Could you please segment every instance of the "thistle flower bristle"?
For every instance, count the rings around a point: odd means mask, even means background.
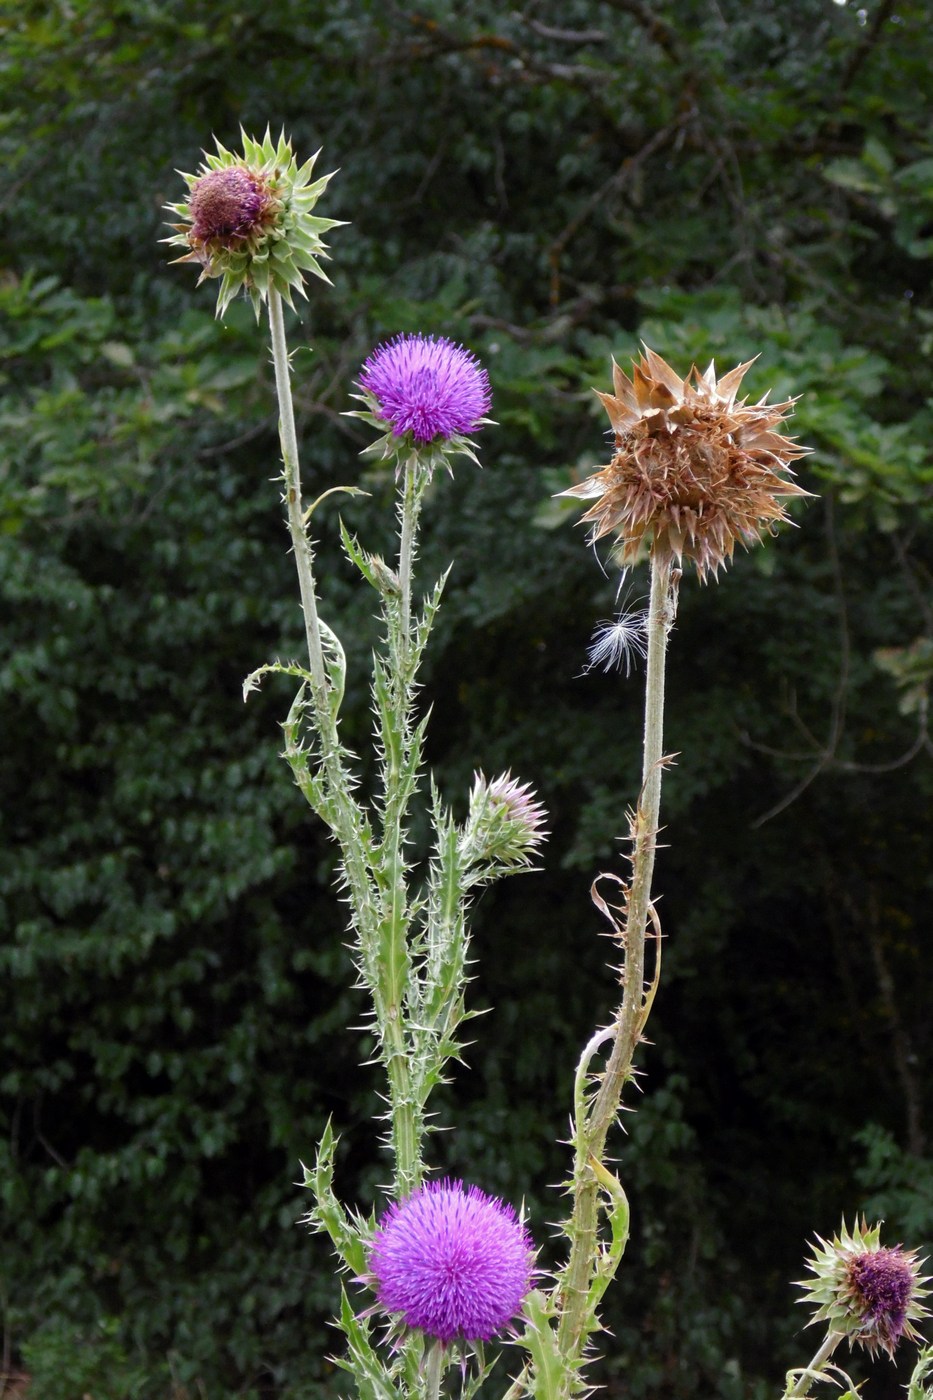
[[[490,1340],[515,1318],[532,1283],[533,1247],[530,1235],[510,1205],[460,1181],[445,1180],[427,1183],[403,1201],[393,1204],[378,1223],[370,1257],[371,1278],[380,1307],[399,1317],[404,1327],[418,1329],[443,1343]]]
[[[305,271],[329,281],[318,260],[328,255],[321,235],[342,222],[316,217],[310,213],[332,175],[311,182],[311,177],[317,154],[299,168],[283,131],[275,143],[268,128],[261,143],[241,130],[242,156],[230,151],[215,139],[216,153],[204,153],[204,161],[195,175],[182,174],[188,186],[188,201],[165,206],[181,220],[171,225],[174,233],[164,242],[187,250],[174,262],[197,264],[201,270],[199,282],[209,278],[221,278],[216,313],[222,317],[229,303],[241,289],[249,293],[258,317],[262,302],[273,288],[292,306],[292,292],[304,294]]]
[[[592,523],[592,540],[614,533],[622,565],[632,562],[645,541],[662,562],[691,560],[702,580],[731,560],[737,540],[748,546],[759,541],[763,530],[789,518],[778,498],[810,495],[793,481],[789,463],[809,451],[777,431],[796,401],[768,404],[766,395],[754,405],[735,397],[751,360],[717,378],[714,361],[701,373],[694,365],[683,380],[657,353],[646,347],[629,376],[613,361],[613,394],[595,391],[606,410],[615,435],[615,452],[610,463],[561,495],[594,501],[581,519]]]
[[[408,438],[416,446],[443,440],[461,439],[483,425],[492,402],[488,374],[473,354],[449,338],[419,335],[400,335],[379,346],[363,363],[359,384],[376,420],[396,438]]]
[[[912,1323],[930,1314],[920,1301],[929,1291],[923,1286],[930,1280],[920,1275],[921,1262],[916,1251],[907,1251],[901,1246],[880,1246],[880,1223],[869,1228],[864,1218],[849,1232],[843,1219],[840,1232],[828,1243],[818,1236],[812,1259],[806,1265],[816,1278],[799,1282],[798,1286],[808,1291],[800,1301],[818,1307],[811,1323],[826,1322],[832,1330],[843,1333],[851,1343],[860,1345],[872,1355],[882,1350],[891,1357],[900,1339],[918,1340],[919,1336]]]

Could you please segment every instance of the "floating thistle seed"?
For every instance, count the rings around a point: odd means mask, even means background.
[[[929,1291],[922,1286],[929,1280],[920,1276],[920,1261],[915,1251],[905,1251],[902,1246],[884,1247],[879,1244],[880,1223],[868,1228],[864,1217],[850,1234],[843,1219],[841,1231],[829,1244],[817,1235],[818,1246],[807,1266],[816,1279],[801,1281],[797,1286],[808,1290],[801,1302],[818,1306],[811,1323],[826,1322],[830,1330],[840,1333],[872,1354],[882,1350],[892,1357],[900,1338],[919,1340],[912,1323],[930,1314],[920,1301]]]
[[[585,674],[598,667],[606,671],[624,669],[626,677],[630,676],[633,656],[646,657],[648,646],[647,626],[648,618],[647,609],[630,612],[621,612],[612,620],[598,623],[588,650],[588,664],[585,669]]]
[[[530,1287],[533,1268],[533,1247],[529,1234],[509,1205],[459,1181],[443,1180],[428,1183],[406,1199],[391,1206],[378,1225],[370,1258],[370,1271],[379,1304],[387,1313],[398,1314],[406,1327],[418,1329],[446,1344],[456,1340],[487,1341],[508,1325],[517,1314]]]
[[[789,463],[809,451],[777,431],[796,400],[777,404],[737,402],[735,394],[752,360],[717,379],[713,363],[702,375],[695,367],[682,380],[661,357],[646,347],[629,377],[613,362],[614,394],[597,393],[609,416],[615,435],[615,451],[610,463],[561,495],[595,500],[581,519],[593,523],[592,540],[611,534],[618,536],[620,561],[625,566],[634,560],[643,541],[647,541],[661,562],[692,560],[701,579],[730,561],[737,540],[748,546],[759,541],[762,530],[788,517],[778,498],[810,495],[792,481]]]
[[[182,220],[171,225],[176,232],[164,242],[187,249],[175,262],[193,262],[201,267],[199,283],[207,278],[221,278],[216,313],[221,317],[241,287],[249,294],[258,315],[271,286],[292,306],[292,289],[304,294],[304,271],[328,280],[317,259],[327,256],[321,235],[342,222],[313,216],[311,211],[332,176],[310,180],[318,153],[299,168],[283,132],[275,144],[268,129],[262,142],[257,142],[242,132],[243,155],[228,151],[217,141],[217,155],[207,154],[197,174],[183,176],[189,187],[188,201],[165,206]]]

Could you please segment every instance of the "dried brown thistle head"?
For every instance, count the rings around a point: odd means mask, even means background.
[[[713,363],[702,375],[695,367],[682,380],[662,358],[646,347],[628,378],[613,361],[614,395],[599,393],[615,431],[615,452],[610,463],[562,495],[595,500],[581,519],[593,522],[593,540],[614,532],[619,538],[620,563],[631,564],[645,539],[661,562],[692,560],[702,581],[730,560],[737,540],[746,545],[758,542],[763,529],[788,517],[778,498],[810,495],[793,481],[788,463],[809,451],[777,431],[796,400],[777,404],[736,402],[736,393],[751,360],[717,380]]]

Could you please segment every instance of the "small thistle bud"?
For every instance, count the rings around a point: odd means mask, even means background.
[[[810,495],[791,480],[789,462],[809,451],[776,431],[796,401],[767,405],[764,398],[753,406],[735,396],[750,361],[717,379],[713,363],[702,375],[694,366],[684,380],[659,356],[647,348],[633,368],[631,379],[613,363],[614,395],[598,393],[615,431],[615,453],[610,463],[561,495],[596,500],[581,519],[593,523],[593,541],[611,533],[618,536],[621,564],[630,564],[645,540],[661,562],[692,560],[702,580],[731,560],[736,540],[748,546],[759,541],[763,529],[788,518],[778,498]]]
[[[292,306],[292,289],[304,294],[304,270],[328,280],[317,259],[327,255],[321,235],[341,222],[312,216],[311,211],[332,176],[310,182],[316,155],[299,168],[284,133],[273,143],[268,128],[261,144],[242,133],[243,156],[232,153],[217,142],[217,155],[205,154],[205,161],[196,175],[183,175],[189,187],[188,201],[166,206],[183,221],[170,225],[176,232],[164,242],[188,249],[176,262],[193,262],[201,266],[200,280],[221,277],[217,306],[218,317],[241,288],[250,294],[257,316],[271,286]]]
[[[461,1181],[431,1181],[403,1201],[392,1205],[378,1224],[370,1259],[371,1277],[379,1304],[386,1312],[399,1315],[405,1327],[418,1329],[443,1343],[490,1340],[513,1320],[530,1288],[533,1269],[533,1246],[529,1234],[510,1206]]]
[[[464,839],[472,863],[508,867],[527,867],[548,834],[544,828],[548,817],[545,809],[537,800],[529,784],[520,784],[507,772],[489,782],[480,772],[476,774],[470,801],[470,811]]]
[[[383,437],[366,452],[381,458],[394,456],[400,461],[414,452],[429,470],[441,464],[449,466],[449,455],[461,453],[477,461],[469,435],[491,421],[486,416],[491,406],[491,391],[487,372],[472,353],[448,338],[419,335],[400,335],[378,347],[364,362],[359,378],[360,395],[355,396],[365,402],[367,411],[354,414],[382,432]]]
[[[868,1228],[864,1218],[850,1234],[843,1219],[840,1234],[829,1243],[817,1236],[818,1246],[807,1266],[816,1277],[796,1285],[808,1291],[800,1301],[818,1307],[811,1323],[826,1322],[832,1331],[845,1335],[851,1343],[860,1345],[873,1355],[880,1350],[892,1357],[900,1338],[919,1339],[911,1323],[929,1314],[919,1300],[929,1291],[921,1286],[929,1280],[919,1275],[920,1262],[915,1251],[905,1251],[902,1246],[882,1247],[879,1242],[880,1224]]]

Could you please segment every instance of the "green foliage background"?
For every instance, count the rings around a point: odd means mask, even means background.
[[[210,291],[162,257],[162,210],[211,138],[285,125],[302,156],[323,145],[322,170],[340,166],[323,213],[352,222],[332,235],[334,291],[317,285],[293,335],[306,475],[314,490],[360,481],[358,427],[341,415],[363,356],[387,334],[424,329],[464,339],[490,366],[498,427],[483,433],[484,469],[439,482],[428,511],[423,578],[455,560],[424,695],[434,708],[429,757],[442,788],[464,806],[474,767],[534,782],[553,816],[546,870],[489,892],[475,910],[477,1043],[442,1102],[436,1165],[528,1205],[546,1264],[576,1053],[613,1001],[589,880],[620,865],[626,806],[637,793],[639,681],[581,673],[593,624],[612,613],[614,587],[551,494],[603,456],[605,426],[590,390],[645,340],[679,367],[762,356],[747,380],[751,393],[801,394],[794,430],[815,449],[800,477],[817,495],[786,532],[706,589],[687,579],[672,648],[668,745],[680,755],[665,788],[667,838],[657,877],[667,942],[642,1089],[618,1152],[635,1224],[597,1374],[613,1397],[758,1396],[814,1349],[790,1303],[807,1236],[864,1207],[887,1217],[886,1239],[931,1246],[931,751],[925,720],[933,649],[930,352],[933,341],[933,151],[928,93],[933,41],[922,1],[530,0],[519,5],[283,0],[273,8],[221,0],[23,0],[0,15],[5,246],[0,258],[0,731],[3,735],[0,873],[0,1167],[3,1372],[29,1371],[35,1400],[337,1395],[325,1326],[336,1296],[326,1247],[295,1224],[306,1203],[293,1184],[329,1113],[341,1135],[340,1189],[366,1206],[383,1178],[367,1049],[331,877],[335,856],[275,757],[290,691],[279,681],[242,706],[240,680],[261,662],[301,651],[300,610],[276,499],[277,437],[265,336],[243,304],[217,325]],[[372,617],[337,547],[336,505],[319,522],[324,617],[343,635],[354,676],[345,706],[348,743],[366,745]],[[368,479],[371,499],[339,507],[371,547],[392,545],[391,484]]]

